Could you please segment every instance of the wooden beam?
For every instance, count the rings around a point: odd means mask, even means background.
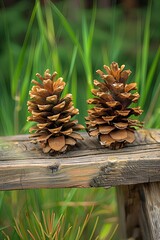
[[[142,130],[136,133],[136,140],[134,144],[129,145],[125,148],[118,150],[110,150],[101,146],[95,138],[91,138],[84,132],[84,140],[80,142],[70,151],[64,154],[51,155],[42,153],[37,144],[31,143],[28,135],[23,135],[8,137],[0,137],[0,190],[22,189],[39,188],[82,187],[109,187],[113,186],[135,184],[139,183],[160,181],[160,130]]]

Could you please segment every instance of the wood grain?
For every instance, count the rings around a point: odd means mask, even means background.
[[[160,239],[160,183],[152,183],[148,184],[141,184],[139,188],[140,198],[141,212],[141,216],[140,223],[142,231],[143,237],[143,239],[148,240],[156,240]]]
[[[140,224],[140,205],[139,190],[139,186],[144,185],[142,184],[135,184],[137,185],[132,185],[118,186],[117,189],[118,210],[119,216],[119,238],[120,240],[124,240],[128,239],[129,240],[142,240],[142,230]],[[144,238],[144,240],[148,240],[148,238]]]
[[[70,151],[64,154],[51,155],[42,153],[37,144],[31,143],[28,135],[24,135],[5,137],[0,137],[0,190],[22,189],[39,188],[82,187],[109,187],[113,186],[135,184],[139,183],[160,181],[160,130],[139,130],[136,135],[136,141],[132,144],[120,150],[110,150],[101,146],[100,145],[96,138],[91,138],[85,133],[83,134],[84,140],[80,142]]]

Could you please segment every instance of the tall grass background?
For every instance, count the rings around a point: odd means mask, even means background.
[[[73,9],[67,0],[55,5],[49,0],[43,7],[38,0],[33,7],[28,1],[21,1],[11,8],[5,10],[5,3],[1,9],[0,31],[3,37],[1,41],[1,55],[0,62],[1,66],[0,77],[0,135],[26,134],[31,125],[25,121],[28,115],[26,102],[28,98],[28,93],[31,86],[31,81],[37,72],[42,74],[48,67],[52,73],[55,69],[59,75],[63,77],[67,84],[63,93],[72,92],[75,106],[79,108],[80,113],[78,117],[79,122],[84,124],[84,118],[87,114],[87,108],[86,99],[91,96],[90,92],[93,86],[93,79],[97,78],[95,73],[98,68],[102,69],[103,64],[109,64],[113,61],[117,61],[120,65],[125,64],[127,69],[131,69],[132,73],[129,81],[136,81],[141,97],[138,104],[144,111],[141,118],[145,123],[145,128],[160,128],[160,34],[158,30],[159,22],[158,14],[160,9],[159,1],[154,0],[148,3],[147,7],[140,9],[133,9],[125,15],[122,8],[114,2],[110,8],[98,9],[96,1],[92,9],[77,8]],[[67,239],[71,240],[86,239],[118,239],[118,224],[115,189],[111,188],[107,190],[101,189],[47,189],[0,192],[0,239]],[[29,12],[28,17],[22,17],[25,12]]]

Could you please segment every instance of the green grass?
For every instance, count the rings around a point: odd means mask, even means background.
[[[47,216],[50,215],[55,214],[55,222],[57,222],[60,216],[64,216],[64,221],[62,225],[61,234],[64,234],[71,225],[70,236],[66,239],[84,239],[84,238],[91,239],[96,239],[97,236],[102,239],[101,235],[105,237],[110,234],[112,230],[117,228],[116,205],[115,198],[113,198],[115,193],[113,189],[107,191],[103,189],[96,190],[96,189],[55,189],[51,190],[32,190],[4,192],[3,195],[3,204],[1,204],[0,212],[1,216],[5,216],[5,222],[7,223],[2,229],[3,231],[0,235],[2,240],[4,233],[14,239],[19,239],[20,231],[23,237],[22,239],[28,239],[28,229],[34,235],[38,232],[42,240],[44,226],[44,217],[43,218],[42,210]],[[46,220],[48,225],[50,220]],[[40,227],[40,222],[43,226],[43,227]],[[13,227],[14,225],[16,230],[15,232]],[[57,239],[63,239],[62,237]]]
[[[77,10],[75,20],[71,20],[66,3],[55,5],[51,2],[43,7],[37,0],[30,16],[28,23],[24,22],[23,40],[19,41],[22,31],[14,33],[9,22],[15,21],[21,23],[20,12],[26,8],[25,4],[18,5],[16,10],[3,10],[1,17],[3,24],[3,34],[4,38],[1,64],[2,68],[0,74],[0,135],[7,135],[27,133],[30,125],[26,120],[28,114],[27,109],[28,92],[31,87],[31,81],[38,71],[41,75],[48,67],[51,72],[57,71],[59,76],[63,77],[67,84],[63,94],[72,93],[75,106],[79,108],[80,113],[78,119],[83,125],[87,110],[86,99],[91,96],[91,90],[97,69],[102,69],[104,64],[110,64],[113,60],[125,65],[133,71],[129,81],[136,81],[141,97],[138,104],[145,110],[140,119],[145,121],[145,127],[154,128],[160,128],[160,61],[160,50],[159,41],[154,44],[153,39],[160,37],[157,32],[155,19],[153,20],[153,13],[160,11],[154,0],[154,5],[149,5],[146,11],[135,12],[136,19],[132,23],[132,19],[126,20],[121,8],[114,5],[109,9],[98,9],[95,4],[92,10]],[[32,190],[0,192],[0,216],[4,216],[0,221],[0,239],[19,239],[21,234],[24,239],[39,239],[49,239],[48,223],[54,236],[57,230],[56,225],[59,219],[61,228],[60,233],[60,239],[67,234],[66,239],[102,239],[118,239],[115,189],[55,189],[49,190],[42,189],[38,190]],[[128,31],[132,28],[132,33]],[[13,19],[10,19],[13,14]]]

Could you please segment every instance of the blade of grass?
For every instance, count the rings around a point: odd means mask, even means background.
[[[144,31],[144,35],[142,49],[141,62],[141,66],[139,66],[141,71],[141,75],[140,90],[141,97],[139,101],[139,105],[143,108],[143,104],[145,101],[145,99],[148,94],[146,91],[144,91],[146,83],[147,70],[148,62],[149,51],[150,33],[150,26],[151,12],[152,6],[151,1],[148,5],[146,16],[145,23]]]
[[[14,134],[13,119],[13,113],[14,105],[13,101],[10,96],[8,90],[8,88],[5,82],[5,79],[1,78],[1,89],[3,89],[3,91],[0,100],[0,119],[1,127],[0,131],[2,131],[1,134],[8,135]],[[6,119],[6,110],[7,109],[8,116]]]
[[[71,84],[71,87],[72,91],[71,91],[73,95],[74,96],[76,97],[77,95],[76,96],[77,88],[77,79],[72,76],[73,74],[73,70],[75,74],[75,72],[74,68],[77,55],[77,46],[75,46],[73,50],[72,56],[71,58],[71,62],[68,74],[66,83],[67,83],[65,88],[63,92],[64,97],[67,93],[71,92],[70,91],[70,88],[69,88]],[[76,98],[74,99],[76,102]]]
[[[118,223],[114,228],[109,239],[110,240],[112,240],[118,228]]]
[[[6,192],[2,191],[0,193],[0,213],[1,211],[2,206],[5,193]],[[1,142],[0,141],[0,143],[1,143]]]
[[[12,79],[14,66],[13,61],[13,55],[11,45],[10,35],[8,25],[6,14],[6,10],[4,11],[5,13],[4,15],[1,15],[5,17],[2,17],[2,19],[4,26],[5,33],[5,37],[7,41],[8,55],[9,64],[10,68],[9,66],[10,75],[10,79]]]
[[[22,69],[25,56],[25,54],[27,50],[27,46],[31,30],[36,14],[38,4],[37,6],[37,3],[36,3],[33,9],[28,26],[28,27],[23,44],[18,60],[18,62],[15,69],[13,76],[11,79],[11,89],[12,97],[14,98],[16,96],[17,90],[19,83],[20,76]]]
[[[137,26],[137,50],[138,48],[136,55],[136,66],[135,77],[135,81],[137,84],[138,90],[139,88],[140,96],[141,94],[141,89],[142,91],[141,86],[141,53],[142,55],[141,50],[141,48],[139,47],[141,44],[141,40],[142,28],[141,23],[138,23]]]
[[[68,79],[70,79],[72,75],[74,68],[77,55],[77,50],[78,50],[77,46],[75,46],[73,52],[70,65],[68,76]]]
[[[104,63],[108,66],[109,66],[110,62],[107,48],[106,47],[102,47],[102,53],[103,63]]]
[[[59,57],[59,50],[57,46],[55,33],[54,20],[53,15],[52,13],[50,4],[46,4],[45,10],[46,24],[46,30],[47,36],[46,36],[51,47],[51,49],[53,49],[51,54],[52,56],[52,62],[54,63],[54,67],[56,71],[60,74],[62,74],[62,70],[61,61]]]
[[[157,71],[157,67],[160,60],[160,46],[157,51],[151,66],[149,70],[147,77],[146,75],[147,79],[146,78],[145,92],[143,89],[142,93],[142,97],[140,103],[142,107],[145,105],[146,100],[150,94],[148,93],[150,93],[150,89],[152,89],[152,86],[155,85],[156,85],[156,81],[154,80],[156,69]]]
[[[70,232],[72,228],[72,226],[70,226],[67,230],[63,238],[63,240],[65,240],[67,238],[68,240],[68,235]]]
[[[89,91],[88,98],[90,95],[90,91],[93,87],[92,74],[92,63],[91,52],[93,40],[94,31],[95,27],[96,11],[96,5],[94,5],[92,12],[91,23],[90,21],[90,26],[89,31],[87,25],[86,17],[87,16],[83,15],[82,20],[82,31],[83,47],[84,51],[83,49],[84,58],[82,59],[84,62],[84,67],[86,74],[87,80],[89,87]]]
[[[26,132],[33,123],[26,123],[26,121],[28,114],[27,108],[27,104],[26,104],[29,97],[29,91],[31,84],[31,75],[36,54],[37,54],[36,49],[36,41],[34,38],[33,41],[32,40],[30,48],[29,50],[28,59],[23,79],[19,93],[19,104],[18,108],[19,112],[17,112],[18,116],[16,117],[18,117],[17,121],[19,122],[19,126],[18,133],[21,132]]]
[[[157,66],[160,60],[160,45],[157,51],[151,66],[149,71],[148,74],[146,84],[146,92],[150,92],[149,91],[153,82],[153,78],[156,71]]]
[[[36,54],[34,50],[35,48],[35,43],[32,42],[29,52],[28,60],[26,68],[25,75],[23,79],[23,81],[21,85],[20,94],[20,101],[19,103],[21,107],[23,103],[24,105],[24,101],[28,98],[29,85],[30,87],[31,82],[30,77],[32,70],[33,63],[35,54]]]
[[[30,230],[27,229],[27,231],[29,234],[32,240],[36,240],[36,239],[30,231]]]
[[[41,222],[38,218],[36,214],[33,212],[33,214],[35,218],[36,222],[38,225],[40,229],[41,235],[41,239],[45,240],[45,235],[43,227]]]
[[[45,215],[43,211],[42,212],[42,216],[44,225],[44,229],[46,233],[47,231],[49,234],[50,230],[49,231],[50,227],[53,227],[51,226],[50,225],[50,218],[48,221],[48,226],[47,224]]]
[[[7,238],[4,240],[8,239],[6,240],[10,240],[10,237],[3,231],[2,230],[3,235]]]
[[[33,64],[33,71],[32,69],[34,78],[37,72],[41,72],[43,70],[43,71],[45,70],[45,66],[44,65],[42,69],[42,66],[40,66],[40,59],[44,59],[43,52],[44,38],[43,39],[39,38],[41,39],[35,39],[37,40],[35,47],[35,54]],[[41,65],[44,63],[42,61]],[[38,36],[36,37],[38,38]]]
[[[93,35],[94,26],[96,13],[95,7],[92,16],[91,24],[90,27],[89,36],[88,38],[88,33],[86,28],[86,24],[85,20],[82,20],[82,26],[83,24],[82,31],[82,35],[84,43],[83,45],[84,47],[84,51],[82,48],[79,41],[74,32],[70,24],[56,6],[52,3],[51,2],[51,6],[53,10],[59,18],[64,28],[70,37],[70,38],[74,44],[75,45],[77,46],[78,50],[80,56],[84,67],[88,85],[89,85],[90,90],[92,87],[92,82],[91,59],[90,53],[91,49],[91,46]]]
[[[64,28],[70,37],[73,42],[78,48],[80,54],[83,59],[83,52],[78,40],[78,39],[75,34],[70,25],[66,19],[56,6],[51,2],[50,1],[51,7],[57,15],[59,18]]]
[[[78,82],[76,68],[73,72],[72,77],[71,88],[71,92],[73,96],[74,107],[75,106],[77,106],[77,102],[78,100],[77,96],[78,92],[77,94],[78,89],[77,82]]]
[[[117,27],[116,20],[116,9],[117,11],[116,4],[116,0],[112,1],[112,8],[113,16],[112,14],[112,19],[111,23],[112,21],[112,27],[111,25],[112,30],[111,43],[111,49],[115,49],[116,33],[117,35],[116,30],[116,25]],[[115,61],[115,52],[117,51],[111,51],[110,56],[111,61]]]
[[[90,26],[88,38],[88,52],[90,53],[91,52],[93,40],[95,27],[96,14],[97,10],[96,2],[94,2],[94,4],[92,12],[92,16]]]
[[[142,67],[141,74],[142,72],[141,77],[141,86],[143,90],[145,85],[146,80],[147,70],[148,61],[149,49],[150,33],[150,27],[151,11],[151,2],[150,2],[147,9],[146,19],[145,23],[144,32],[144,37],[142,51],[142,63],[143,63],[141,67]]]
[[[158,82],[157,80],[157,84],[155,84],[155,86],[153,90],[152,97],[152,101],[150,103],[148,110],[144,119],[144,120],[146,124],[146,126],[147,126],[150,119],[151,119],[152,115],[154,115],[154,112],[156,112],[158,107],[156,106],[160,106],[160,97],[159,99],[160,93],[160,86],[159,82],[160,76],[160,72],[157,78]],[[154,125],[153,127],[155,127]],[[151,128],[151,125],[150,126]]]
[[[20,226],[16,220],[15,218],[14,222],[15,220],[15,227],[14,227],[17,233],[21,240],[22,238],[22,240],[25,239],[24,236],[24,234],[23,236],[20,228]]]
[[[95,232],[99,219],[99,217],[97,217],[92,231],[90,236],[89,240],[92,240],[92,238]]]
[[[35,1],[37,2],[37,7],[36,16],[39,28],[40,33],[40,37],[43,43],[43,46],[44,54],[47,60],[49,53],[48,44],[46,40],[47,36],[47,27],[45,23],[44,17],[43,10],[42,8],[39,0]]]
[[[82,235],[83,232],[91,216],[93,210],[93,206],[89,214],[88,213],[83,223],[81,228],[80,229],[79,227],[80,231],[79,230],[77,236],[75,240],[79,240]]]
[[[74,196],[77,191],[76,187],[74,190],[74,188],[70,190],[64,202],[70,202]],[[65,214],[64,213],[67,207],[67,204],[61,207],[61,214]]]
[[[83,50],[84,58],[84,66],[87,80],[89,87],[90,90],[92,87],[92,76],[91,63],[91,59],[90,52],[88,44],[88,32],[86,20],[85,15],[82,18],[82,32],[83,46],[84,52]]]
[[[156,127],[154,128],[160,128],[160,120],[159,122],[160,116],[160,108],[156,110],[158,111],[155,113],[154,120],[154,125],[152,125]]]

